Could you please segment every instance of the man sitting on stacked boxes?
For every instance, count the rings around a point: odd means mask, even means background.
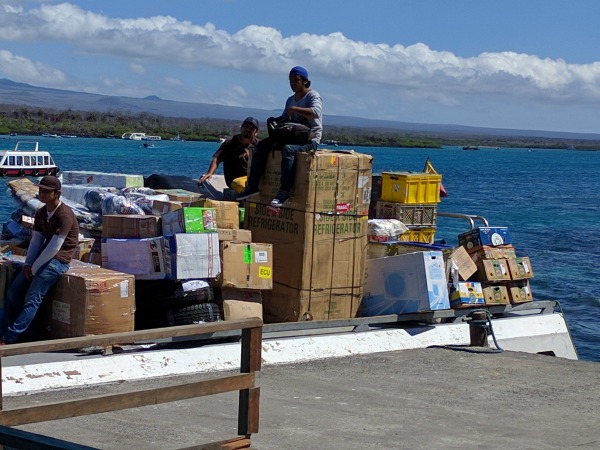
[[[317,150],[322,136],[322,99],[318,92],[310,88],[311,82],[308,78],[308,73],[305,68],[297,66],[292,68],[289,74],[289,83],[294,94],[287,99],[282,117],[274,120],[284,119],[286,123],[305,124],[310,130],[307,143],[301,145],[295,144],[284,145],[281,149],[281,177],[279,191],[270,204],[275,207],[281,207],[289,198],[293,182],[293,169],[296,152],[308,152]],[[258,194],[258,185],[265,168],[268,154],[278,143],[277,138],[271,136],[260,141],[254,149],[251,164],[250,171],[246,187],[237,197],[238,202]]]

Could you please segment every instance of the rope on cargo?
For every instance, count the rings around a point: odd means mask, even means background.
[[[427,348],[441,348],[472,353],[502,353],[504,350],[499,345],[495,336],[491,320],[493,316],[487,309],[477,309],[470,312],[466,317],[470,317],[477,312],[485,312],[486,320],[475,320],[471,319],[469,322],[470,325],[478,326],[486,330],[486,332],[492,336],[496,349],[488,348],[475,348],[462,345],[456,345],[452,344],[448,345],[432,345]]]

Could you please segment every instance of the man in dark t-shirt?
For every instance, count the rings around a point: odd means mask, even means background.
[[[243,122],[241,128],[241,133],[230,138],[225,141],[214,154],[209,167],[206,173],[199,177],[198,183],[202,183],[209,180],[216,171],[220,163],[223,163],[223,169],[225,181],[228,187],[232,188],[233,181],[238,178],[247,176],[248,164],[249,157],[257,140],[256,136],[259,128],[259,121],[252,117],[248,117]]]
[[[61,186],[60,180],[53,176],[44,176],[39,184],[39,200],[45,205],[36,212],[32,236],[23,268],[8,288],[0,326],[1,330],[0,345],[15,343],[30,326],[46,294],[67,270],[78,244],[79,229],[78,222],[72,210],[60,200]]]

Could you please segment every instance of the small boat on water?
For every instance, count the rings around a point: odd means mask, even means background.
[[[136,132],[128,132],[122,134],[121,138],[125,140],[142,140],[146,137],[146,133]]]
[[[477,146],[463,146],[462,149],[465,150],[479,150],[479,147]]]
[[[186,140],[183,138],[178,134],[174,137],[170,138],[171,141],[179,141],[183,142]]]
[[[39,150],[39,142],[18,141],[14,149],[8,150],[0,150],[0,176],[13,176],[11,177],[54,175],[58,173],[59,169],[49,152]]]
[[[148,135],[144,137],[143,136],[142,140],[147,141],[159,141],[161,140],[161,136],[149,135]]]

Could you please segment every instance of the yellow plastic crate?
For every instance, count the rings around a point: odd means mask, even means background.
[[[440,202],[440,188],[442,175],[438,174],[415,173],[405,172],[382,172],[382,187],[381,200],[391,202],[414,204],[432,203],[436,203]]]
[[[436,228],[414,228],[404,233],[400,236],[399,240],[405,242],[416,242],[432,244],[434,241]]]

